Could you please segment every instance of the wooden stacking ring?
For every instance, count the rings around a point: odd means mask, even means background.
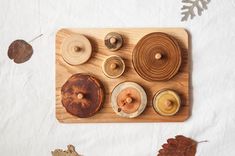
[[[163,89],[156,93],[153,100],[153,107],[155,111],[161,115],[166,116],[172,116],[176,114],[179,110],[181,104],[181,100],[179,96],[175,91],[168,89]]]
[[[105,37],[104,41],[107,48],[111,51],[116,51],[120,49],[122,47],[123,43],[123,39],[121,35],[115,32],[111,32],[109,33],[105,36]]]
[[[112,93],[111,98],[112,107],[116,114],[122,117],[131,118],[133,118],[139,116],[144,110],[147,104],[147,96],[144,90],[139,84],[132,82],[124,82],[119,84],[113,89]]]
[[[65,38],[63,42],[62,41],[61,50],[63,59],[69,64],[72,65],[77,65],[85,63],[91,56],[92,51],[92,47],[90,42],[85,36],[78,34],[70,36],[66,38]]]
[[[93,116],[101,107],[103,103],[104,99],[104,93],[103,88],[100,82],[95,78],[89,75],[83,74],[73,74],[62,87],[61,91],[62,99],[62,103],[66,110],[68,112],[71,114],[81,118],[85,118]]]
[[[125,70],[125,64],[123,60],[120,56],[114,55],[112,55],[105,59],[105,61],[103,63],[102,68],[103,72],[107,77],[112,78],[117,78],[121,76]]]
[[[133,51],[133,59],[132,59],[134,67],[137,73],[144,79],[150,81],[159,81],[168,80],[172,78],[178,71],[180,67],[181,63],[181,52],[180,47],[176,40],[171,36],[167,34],[159,32],[154,32],[156,33],[151,33],[145,36],[138,42]]]

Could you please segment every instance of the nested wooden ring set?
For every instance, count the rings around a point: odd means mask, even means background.
[[[189,69],[188,46],[188,34],[184,29],[178,28],[157,29],[152,28],[140,29],[62,29],[57,32],[56,39],[56,115],[58,120],[65,123],[94,122],[159,122],[184,121],[190,116],[189,90]]]

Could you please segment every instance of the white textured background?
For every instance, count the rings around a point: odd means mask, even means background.
[[[64,0],[0,0],[0,156],[50,156],[50,151],[56,148],[65,148],[68,143],[76,146],[78,151],[85,156],[155,156],[161,145],[170,137],[181,134],[191,137],[197,140],[210,140],[198,146],[197,156],[235,156],[235,150],[235,33],[235,0],[213,0],[209,5],[209,10],[205,11],[201,17],[196,17],[194,20],[182,23],[180,12],[181,0]],[[192,35],[192,66],[193,106],[191,118],[183,123],[110,124],[59,124],[55,117],[55,67],[54,63],[55,57],[55,34],[58,29],[64,27],[186,27]],[[45,34],[41,38],[33,42],[34,53],[30,61],[23,64],[18,65],[9,60],[7,56],[7,50],[10,43],[15,39],[22,38],[28,41],[41,33]]]

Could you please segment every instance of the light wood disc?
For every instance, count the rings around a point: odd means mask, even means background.
[[[64,39],[61,46],[62,56],[63,58],[68,64],[73,65],[77,65],[85,63],[91,56],[92,51],[92,47],[90,41],[84,36],[79,34],[75,34],[75,35],[70,36]]]
[[[123,117],[129,118],[133,118],[139,116],[144,110],[147,104],[147,96],[144,90],[139,84],[132,82],[124,82],[119,84],[113,89],[112,93],[111,98],[112,107],[116,114]]]
[[[112,78],[117,78],[121,76],[125,70],[125,64],[123,60],[120,56],[114,55],[112,55],[105,59],[105,61],[103,63],[102,68],[103,72],[107,77]]]
[[[160,114],[160,115],[167,116],[171,116],[176,114],[179,110],[181,104],[181,100],[179,96],[175,91],[168,89],[164,89],[155,94],[153,101],[153,106],[154,110]]]
[[[140,76],[146,80],[151,81],[159,81],[168,80],[172,78],[178,71],[180,67],[181,63],[181,51],[179,45],[175,39],[171,36],[167,34],[159,32],[154,32],[156,33],[151,33],[145,36],[138,42],[133,51],[133,59],[132,59],[134,67],[136,71]]]
[[[101,107],[103,103],[104,99],[104,93],[103,88],[101,84],[98,79],[89,75],[83,74],[73,74],[62,87],[61,91],[62,99],[62,103],[64,107],[65,107],[67,112],[78,117],[83,118],[89,117],[94,115]]]
[[[107,48],[111,51],[116,51],[120,49],[122,47],[123,43],[123,39],[121,35],[115,32],[111,32],[109,33],[105,36],[105,37],[104,41]]]

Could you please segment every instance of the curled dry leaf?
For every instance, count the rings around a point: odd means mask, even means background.
[[[12,42],[9,47],[8,52],[8,56],[9,58],[14,60],[15,63],[23,63],[29,60],[31,57],[33,53],[33,49],[31,45],[25,41],[23,40],[16,40]]]
[[[51,152],[52,156],[79,156],[79,154],[75,151],[75,147],[72,145],[68,145],[67,148],[68,149],[64,151],[61,149],[57,149]]]
[[[162,149],[160,149],[158,155],[156,156],[195,156],[196,152],[196,150],[198,142],[195,141],[191,139],[181,135],[179,135],[174,138],[171,138],[167,140],[167,143],[162,145]]]

